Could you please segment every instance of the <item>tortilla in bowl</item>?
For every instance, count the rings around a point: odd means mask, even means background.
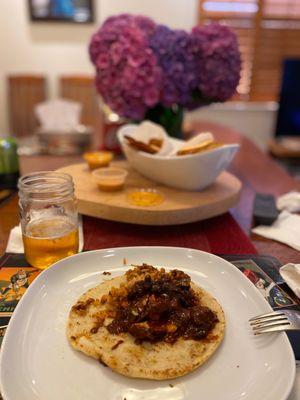
[[[185,375],[197,368],[211,357],[222,341],[225,331],[225,317],[221,306],[209,293],[192,282],[188,275],[176,269],[169,271],[144,264],[128,271],[124,275],[107,280],[83,294],[71,309],[67,324],[67,336],[72,347],[98,360],[120,374],[130,377],[158,380],[170,379]]]

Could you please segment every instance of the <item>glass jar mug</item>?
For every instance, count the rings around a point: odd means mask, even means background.
[[[78,252],[79,242],[77,205],[74,193],[74,185],[71,175],[51,171],[33,173],[19,178],[19,202],[22,233],[25,255],[28,262],[33,266],[41,269],[45,269],[57,261]]]

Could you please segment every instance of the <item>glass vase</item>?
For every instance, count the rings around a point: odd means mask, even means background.
[[[153,108],[148,110],[144,118],[147,119],[162,126],[171,137],[182,139],[183,137],[183,130],[182,130],[184,111],[183,113],[183,108],[177,105],[173,105],[172,107],[165,107],[161,105],[157,105],[157,106]]]

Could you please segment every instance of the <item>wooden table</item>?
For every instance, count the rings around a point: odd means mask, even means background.
[[[241,148],[229,170],[236,175],[243,183],[243,187],[240,201],[236,207],[232,209],[232,214],[246,233],[250,235],[252,241],[260,254],[269,254],[279,259],[282,263],[291,262],[300,262],[300,252],[292,249],[285,245],[250,234],[250,230],[252,222],[252,214],[253,200],[256,192],[270,193],[277,196],[293,189],[300,190],[300,185],[291,177],[276,163],[253,144],[250,140],[231,129],[216,125],[217,124],[202,123],[195,127],[200,130],[211,130],[215,135],[218,140],[224,143],[240,142]],[[42,170],[51,170],[81,161],[81,157],[77,156],[22,156],[20,160],[22,174]],[[18,205],[17,196],[16,195],[0,205],[0,253],[4,253],[10,229],[18,223]]]

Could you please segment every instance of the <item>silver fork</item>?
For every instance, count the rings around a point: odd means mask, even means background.
[[[277,311],[257,316],[250,319],[249,322],[253,330],[255,335],[271,332],[277,331],[296,330],[300,330],[300,312],[292,310],[285,310],[283,311]]]

